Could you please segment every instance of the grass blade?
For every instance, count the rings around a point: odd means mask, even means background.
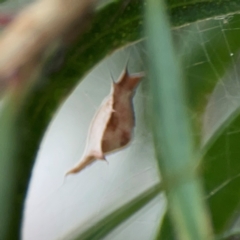
[[[187,114],[186,103],[182,75],[178,60],[173,46],[169,22],[168,22],[163,1],[148,0],[146,11],[146,32],[149,38],[147,42],[149,53],[149,63],[150,75],[151,95],[153,96],[152,113],[152,121],[156,153],[159,160],[161,155],[161,161],[158,161],[166,188],[170,211],[179,239],[211,239],[211,230],[210,223],[203,199],[203,193],[201,184],[195,168],[197,155],[194,151],[194,147],[189,118]]]
[[[16,126],[15,117],[17,109],[17,103],[14,94],[8,93],[2,101],[1,103],[0,120],[0,214],[0,239],[8,239],[11,234],[11,223],[15,216],[15,204],[18,199],[14,197],[18,184],[18,182],[15,176],[18,169],[19,163],[15,161],[15,157],[17,152],[16,135]]]

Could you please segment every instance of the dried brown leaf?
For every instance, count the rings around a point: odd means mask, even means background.
[[[134,74],[130,75],[126,69],[125,69],[117,82],[113,82],[111,92],[102,103],[99,109],[96,113],[93,119],[89,130],[86,147],[82,158],[77,165],[68,171],[66,175],[79,172],[87,166],[97,160],[106,160],[105,155],[114,151],[124,148],[131,141],[133,133],[133,129],[135,124],[134,112],[132,100],[137,86],[140,81],[144,75],[143,73]]]

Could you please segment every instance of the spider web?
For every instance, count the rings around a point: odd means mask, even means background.
[[[23,239],[48,240],[61,239],[70,231],[80,226],[84,229],[160,180],[154,155],[154,151],[147,114],[148,102],[151,98],[148,93],[146,79],[140,85],[134,98],[136,125],[133,142],[124,150],[107,156],[108,164],[98,161],[80,173],[70,177],[61,185],[65,172],[79,160],[84,149],[89,124],[96,110],[105,96],[109,94],[111,83],[111,73],[116,81],[129,58],[129,69],[131,73],[142,71],[145,67],[145,61],[147,54],[143,41],[118,51],[97,66],[75,90],[59,110],[45,135],[37,160],[26,206]],[[205,144],[234,111],[239,108],[240,102],[239,94],[240,90],[238,63],[238,49],[240,45],[237,41],[236,35],[240,33],[240,16],[236,16],[222,17],[198,23],[173,31],[173,35],[176,42],[179,57],[182,59],[187,78],[189,82],[189,92],[191,103],[191,116],[204,126],[201,135]],[[152,239],[160,221],[159,219],[163,211],[165,203],[163,197],[160,196],[142,210],[111,233],[104,239]],[[214,195],[235,178],[230,176],[227,182],[223,182],[210,191],[208,198]],[[205,95],[199,94],[199,87],[204,81],[206,86],[201,90]],[[236,131],[240,129],[229,129],[229,136]],[[225,153],[230,163],[228,148],[225,148]],[[227,145],[229,137],[225,138]]]

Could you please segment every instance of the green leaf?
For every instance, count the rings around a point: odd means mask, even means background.
[[[159,239],[170,240],[174,240],[176,235],[174,231],[170,217],[169,211],[166,211],[163,217],[162,222],[155,238],[155,240],[161,240]]]
[[[18,165],[13,161],[16,153],[15,130],[13,121],[16,113],[16,110],[14,105],[13,100],[9,95],[4,101],[1,106],[0,119],[0,195],[0,213],[1,211],[0,218],[0,239],[5,239],[9,233],[8,231],[11,220],[14,215],[14,208],[12,207],[15,203],[14,194],[17,184],[15,177]]]
[[[198,23],[194,23],[179,30],[180,34],[178,39],[181,41],[179,45],[181,57],[183,62],[182,66],[186,67],[185,71],[190,107],[195,113],[199,112],[201,117],[201,116],[205,110],[205,108],[209,98],[205,97],[210,95],[218,81],[220,81],[224,76],[227,69],[233,65],[234,57],[237,55],[240,48],[240,43],[236,40],[240,34],[239,23],[240,18],[238,14],[235,14],[229,19],[209,20]]]
[[[225,75],[216,86],[208,103],[205,114],[204,129],[204,138],[203,140],[205,144],[203,147],[204,160],[202,163],[202,171],[204,178],[207,194],[206,199],[208,200],[215,232],[222,235],[225,231],[230,233],[230,228],[235,218],[240,206],[239,181],[240,168],[239,165],[239,148],[238,148],[240,136],[238,130],[240,126],[240,104],[239,99],[240,95],[239,80],[239,70],[235,67],[239,65],[239,60],[236,55],[235,60],[232,56],[232,65],[225,71]]]
[[[238,72],[235,67],[236,62],[234,65],[225,72],[225,76],[216,86],[209,101],[205,115],[206,120],[204,128],[205,132],[204,138],[205,144],[202,150],[204,157],[202,164],[202,172],[204,179],[206,191],[206,195],[205,199],[208,201],[213,223],[214,229],[217,234],[224,235],[232,235],[231,227],[233,222],[237,216],[236,213],[239,212],[240,200],[239,188],[240,180],[240,171],[239,158],[240,152],[239,147],[240,131],[240,104],[239,100],[240,94]],[[164,239],[166,231],[173,232],[173,229],[168,224],[168,219],[166,216],[163,221],[163,227],[160,239]]]
[[[212,215],[213,222],[216,233],[220,233],[225,230],[228,224],[230,224],[233,219],[233,217],[238,209],[240,202],[240,195],[239,190],[240,180],[239,175],[240,171],[239,158],[240,151],[239,148],[239,144],[240,134],[237,130],[240,126],[240,122],[239,109],[238,111],[238,116],[232,123],[225,127],[225,129],[208,150],[205,155],[204,161],[202,165],[203,167],[203,171],[207,193],[207,198]],[[219,213],[219,208],[221,210]]]
[[[195,168],[197,158],[197,154],[194,150],[193,142],[188,113],[187,115],[184,85],[178,59],[176,56],[171,36],[170,28],[162,1],[147,0],[146,17],[146,32],[148,36],[147,44],[149,52],[149,62],[151,93],[153,97],[152,112],[152,122],[156,153],[161,172],[163,177],[163,181],[166,186],[167,197],[172,219],[179,239],[211,239],[211,230],[210,223],[203,199],[203,192],[200,181]]]

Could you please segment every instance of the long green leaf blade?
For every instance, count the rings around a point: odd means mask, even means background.
[[[15,190],[16,192],[17,179],[15,179],[15,175],[17,170],[16,166],[18,166],[14,159],[16,152],[16,148],[15,123],[14,118],[16,114],[16,110],[13,101],[10,96],[4,101],[0,114],[0,239],[7,239],[10,233],[10,224],[14,216],[14,211],[16,200],[14,197]]]
[[[149,53],[149,62],[150,76],[151,94],[153,98],[152,120],[156,153],[159,160],[162,155],[162,161],[159,161],[164,182],[166,185],[167,194],[172,217],[179,239],[211,239],[211,230],[210,223],[203,199],[203,193],[199,178],[198,178],[195,167],[197,156],[194,152],[193,139],[191,135],[191,130],[186,108],[185,92],[184,92],[182,75],[176,54],[173,45],[171,36],[170,27],[165,11],[164,5],[162,1],[148,0],[146,12],[146,31],[149,38],[147,42]]]

